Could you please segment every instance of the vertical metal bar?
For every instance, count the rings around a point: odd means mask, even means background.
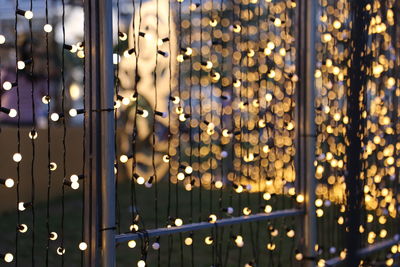
[[[316,242],[316,226],[315,201],[315,172],[314,168],[315,152],[315,142],[314,105],[315,89],[314,82],[315,60],[315,38],[316,0],[302,0],[298,2],[297,12],[298,28],[297,66],[299,77],[299,86],[297,90],[296,101],[297,139],[296,144],[296,178],[304,182],[301,186],[300,191],[305,197],[305,215],[302,222],[303,229],[302,240],[304,246],[303,251],[309,258],[314,256],[314,249]],[[312,266],[315,264],[311,261],[305,261],[303,266]]]
[[[347,207],[348,231],[346,235],[347,251],[346,266],[358,266],[360,260],[357,252],[361,246],[361,236],[359,229],[361,215],[360,211],[361,207],[362,187],[360,176],[361,170],[361,140],[364,129],[361,116],[362,110],[361,96],[365,90],[366,80],[366,71],[363,67],[367,62],[367,57],[365,54],[368,37],[368,31],[367,12],[363,9],[368,1],[360,0],[354,0],[350,2],[350,8],[352,23],[350,48],[351,64],[349,71],[350,86],[347,93],[347,107],[349,122],[347,129],[347,144],[346,155],[347,159],[345,175],[347,200]]]
[[[114,164],[115,153],[114,142],[113,85],[114,71],[112,61],[112,0],[89,0],[84,2],[85,25],[85,122],[86,138],[85,142],[86,148],[85,191],[84,195],[85,201],[85,210],[84,237],[89,249],[85,250],[85,266],[95,267],[100,266],[115,267],[115,187]]]

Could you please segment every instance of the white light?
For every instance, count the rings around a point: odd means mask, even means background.
[[[129,159],[127,155],[121,155],[120,158],[120,162],[122,163],[126,163],[128,160]]]
[[[120,61],[120,56],[117,54],[113,54],[113,64],[115,65],[119,63]]]
[[[76,117],[77,115],[77,110],[75,109],[70,109],[69,111],[69,115],[72,117]]]
[[[128,242],[128,247],[131,248],[135,248],[136,246],[136,242],[133,240],[132,240]]]
[[[130,103],[130,99],[125,97],[122,99],[122,104],[125,105],[129,105]]]
[[[145,267],[146,265],[145,261],[141,260],[139,262],[138,260],[137,266],[140,267]]]
[[[72,99],[73,100],[78,100],[81,95],[81,90],[78,84],[76,83],[72,83],[69,88],[69,92]]]
[[[53,241],[57,239],[58,238],[58,234],[55,232],[51,232],[50,235],[49,239]]]
[[[53,28],[50,24],[45,24],[43,28],[45,32],[49,33],[52,32]]]
[[[9,115],[9,117],[13,118],[17,116],[18,113],[17,112],[15,109],[10,109],[10,111],[8,115]]]
[[[160,244],[157,242],[156,242],[152,244],[152,248],[155,250],[158,250],[160,248]]]
[[[3,84],[3,89],[6,90],[7,90],[7,91],[12,89],[12,83],[8,81],[5,81]]]
[[[17,64],[17,66],[19,70],[23,70],[24,69],[26,65],[25,62],[21,61],[18,61]]]
[[[26,209],[24,205],[24,202],[19,202],[18,205],[18,210],[20,211],[24,211]]]
[[[79,248],[82,252],[83,251],[87,249],[87,244],[85,242],[81,242],[80,244],[79,242]]]
[[[24,17],[29,20],[33,18],[33,12],[28,10],[29,11],[25,11]]]
[[[75,174],[74,174],[70,176],[70,180],[72,183],[77,182],[79,181],[79,177]]]
[[[141,115],[143,118],[147,118],[149,113],[148,112],[147,110],[143,110],[143,114]]]
[[[62,255],[65,254],[65,249],[61,247],[58,247],[57,249],[57,253],[58,255]]]
[[[26,233],[28,229],[27,225],[25,224],[20,224],[19,227],[19,232],[24,233]]]
[[[145,179],[141,176],[140,175],[137,179],[137,183],[141,185],[145,183]]]
[[[49,104],[50,100],[50,97],[46,95],[47,96],[43,96],[42,99],[42,103],[47,104]]]
[[[187,166],[185,169],[185,171],[187,174],[191,174],[193,172],[193,168],[191,166]]]
[[[11,178],[7,178],[5,181],[5,186],[8,188],[12,188],[14,185],[14,180]]]
[[[178,226],[182,226],[183,224],[183,220],[179,218],[175,219],[175,225]]]
[[[9,253],[6,253],[4,256],[4,261],[8,263],[12,262],[14,258],[13,254]]]
[[[51,116],[51,120],[55,122],[59,120],[60,117],[59,114],[55,113],[52,113]]]
[[[4,44],[5,43],[6,39],[4,35],[0,35],[0,44]]]
[[[182,172],[181,172],[177,174],[177,179],[181,181],[185,179],[185,174]]]
[[[15,162],[20,162],[22,159],[22,155],[19,153],[15,153],[13,156],[14,163]]]
[[[28,135],[30,139],[34,140],[37,139],[38,134],[35,130],[31,130],[33,131],[30,131]]]
[[[77,190],[79,187],[79,183],[77,182],[72,182],[71,187],[73,190]]]

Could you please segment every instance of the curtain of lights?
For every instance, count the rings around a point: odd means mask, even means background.
[[[348,237],[352,223],[356,223],[360,249],[378,244],[381,249],[362,257],[361,266],[395,266],[399,263],[398,191],[400,160],[400,125],[398,120],[400,89],[399,0],[360,0],[367,37],[361,52],[351,49],[359,36],[355,36],[356,19],[352,0],[317,0],[315,43],[315,103],[296,103],[299,89],[298,57],[307,57],[299,52],[299,22],[304,23],[298,7],[308,1],[279,0],[113,0],[113,37],[114,97],[114,110],[89,110],[85,91],[85,43],[83,2],[75,0],[52,1],[48,0],[0,0],[0,161],[0,262],[18,266],[86,266],[85,256],[92,247],[83,230],[88,217],[83,207],[89,200],[85,192],[90,190],[87,174],[90,151],[84,141],[91,133],[84,127],[89,117],[85,112],[114,112],[114,135],[115,212],[117,236],[139,233],[139,238],[118,243],[116,249],[117,266],[302,266],[313,263],[320,267],[335,265],[348,256]],[[315,203],[309,203],[305,185],[308,177],[296,177],[296,137],[300,131],[295,113],[306,108],[315,108]],[[354,62],[360,63],[360,98],[355,100],[360,104],[359,137],[361,142],[360,171],[357,181],[349,181],[349,161],[352,127]],[[317,233],[317,244],[312,244],[315,255],[309,253],[310,240],[305,236],[303,214],[220,226],[223,220],[263,215],[286,210],[304,210],[305,206],[315,204],[316,212],[317,227],[308,231]],[[204,224],[209,226],[199,230],[194,227],[185,232],[149,237],[149,231],[162,228],[171,229]],[[352,184],[360,195],[359,222],[351,219]]]
[[[364,9],[367,23],[368,40],[362,53],[363,57],[361,71],[365,80],[359,101],[361,108],[361,159],[362,163],[358,190],[361,192],[362,206],[358,230],[361,235],[361,243],[363,247],[387,240],[396,240],[398,232],[398,184],[400,163],[398,158],[399,144],[398,102],[399,98],[398,79],[399,66],[398,55],[399,44],[398,40],[399,28],[396,23],[398,19],[399,1],[365,1]],[[350,48],[351,42],[357,36],[351,36],[353,19],[350,11],[351,1],[336,1],[320,0],[317,18],[317,58],[315,76],[317,96],[315,100],[316,108],[317,143],[316,148],[316,173],[317,185],[316,190],[317,198],[316,202],[318,222],[318,240],[316,249],[319,257],[318,266],[325,266],[325,260],[338,256],[344,260],[346,254],[346,240],[345,235],[348,221],[347,212],[349,208],[348,203],[346,172],[352,166],[346,166],[347,156],[349,114],[348,97],[351,67],[353,60]],[[398,251],[397,243],[393,242],[392,246],[385,246],[386,249],[370,255],[362,261],[362,266],[392,266],[397,261],[395,256]],[[324,232],[329,228],[329,233]]]

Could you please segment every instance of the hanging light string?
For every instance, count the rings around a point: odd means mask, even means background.
[[[35,153],[36,149],[35,142],[35,136],[37,135],[36,130],[36,115],[35,110],[34,89],[35,91],[34,84],[34,61],[35,63],[33,52],[33,37],[32,24],[32,20],[29,20],[30,45],[30,56],[32,57],[32,61],[30,65],[29,73],[31,84],[30,83],[31,89],[31,97],[32,119],[32,129],[30,133],[32,134],[31,139],[32,152],[31,169],[30,176],[31,174],[31,201],[32,223],[32,234],[31,253],[32,253],[31,257],[31,261],[32,267],[36,266],[35,265],[35,248],[36,244],[35,233],[36,235],[35,228],[35,174],[34,176],[35,168],[35,158],[36,160]],[[29,9],[31,12],[33,7],[32,4],[32,0],[30,0],[30,5]]]
[[[62,0],[62,22],[61,20],[62,28],[62,36],[61,59],[61,78],[62,94],[61,105],[62,113],[66,115],[65,103],[66,99],[65,84],[65,51],[64,47],[66,43],[65,40],[66,35],[65,32],[65,0]],[[62,189],[61,212],[61,243],[58,249],[59,254],[61,254],[61,266],[64,267],[64,263],[65,261],[64,257],[65,251],[65,245],[64,247],[65,238],[64,234],[65,234],[64,228],[65,220],[65,187],[63,182],[61,183]],[[66,120],[65,117],[62,121],[63,128],[62,145],[63,153],[62,157],[63,161],[63,180],[66,176],[66,155],[67,151],[66,146],[66,137],[67,133],[66,124]]]
[[[172,109],[171,105],[172,93],[172,57],[170,56],[168,60],[168,88],[169,92],[168,103],[168,126],[167,155],[165,155],[168,165],[168,172],[167,176],[168,182],[167,210],[166,219],[168,225],[171,215],[171,201],[172,194],[171,171],[172,167],[171,163],[172,159],[171,158],[171,141],[172,137],[171,126],[171,121]],[[171,0],[167,0],[168,2],[168,37],[170,41],[168,43],[168,51],[170,55],[172,55],[171,38],[172,38],[171,29],[172,25],[171,24]],[[168,237],[168,248],[167,246],[168,254],[168,266],[170,266],[171,259],[172,255],[173,241],[171,234]]]
[[[50,221],[50,198],[52,182],[51,159],[51,133],[50,106],[51,101],[50,92],[50,67],[49,44],[49,31],[45,30],[46,46],[46,90],[47,94],[42,102],[47,103],[47,161],[48,175],[47,188],[46,211],[46,228],[47,232],[46,245],[46,267],[50,266],[49,265],[49,259],[50,237],[51,230]],[[46,25],[50,25],[49,23],[48,0],[45,0],[45,17]]]
[[[117,144],[118,136],[118,117],[120,116],[118,108],[114,110],[114,141],[115,159],[115,178],[116,176],[115,185],[115,197],[116,201],[115,205],[116,217],[116,225],[118,233],[122,233],[121,232],[120,224],[121,222],[120,201],[118,191],[118,185],[120,178],[120,168],[125,168],[119,164],[118,157],[118,142]],[[117,45],[117,62],[116,66],[115,89],[115,97],[119,96],[120,77],[119,79],[120,71],[119,73],[120,65],[120,40],[125,34],[121,32],[120,25],[120,0],[116,0],[117,22],[117,31],[116,35]]]
[[[158,43],[159,37],[159,0],[156,0],[156,38],[155,36],[156,44],[155,67],[153,74],[154,80],[154,104],[153,117],[152,140],[152,159],[153,177],[149,178],[153,180],[152,183],[154,183],[154,200],[155,224],[155,228],[158,228],[159,224],[158,197],[159,197],[158,192],[158,182],[157,171],[155,163],[156,143],[156,112],[158,109],[158,88],[157,73],[159,50],[159,41]],[[153,249],[157,249],[157,266],[160,266],[161,262],[161,251],[159,246],[160,238],[161,237],[157,237],[156,242],[152,245]]]
[[[21,135],[20,131],[21,121],[20,95],[20,92],[18,83],[19,79],[18,62],[19,55],[18,50],[18,16],[17,12],[19,9],[19,0],[16,0],[15,13],[14,35],[15,41],[14,45],[15,47],[15,64],[16,76],[15,80],[16,84],[17,106],[17,114],[18,112],[17,121],[17,154],[20,155],[21,153]],[[21,220],[21,215],[18,206],[20,202],[20,184],[21,180],[20,165],[20,161],[17,161],[17,177],[16,196],[17,218],[17,226],[21,225],[20,224]],[[15,253],[15,266],[19,266],[19,250],[20,242],[19,244],[20,238],[19,239],[20,232],[16,226]]]
[[[234,134],[236,131],[235,113],[232,107],[230,121],[232,129],[231,128],[230,143],[230,152],[228,155],[232,164],[233,169],[231,173],[228,173],[227,182],[227,188],[229,188],[229,199],[228,203],[229,207],[227,209],[231,208],[232,212],[228,213],[230,217],[233,212],[233,202],[235,196],[234,193],[236,181],[237,171],[236,173],[235,158],[236,160],[235,151],[236,137]],[[236,37],[236,33],[235,28],[241,25],[236,25],[236,21],[235,10],[236,6],[235,4],[235,0],[231,0],[229,3],[231,4],[230,20],[230,26],[229,30],[231,31],[230,38],[230,43],[232,51],[231,55],[230,73],[231,75],[229,83],[229,87],[231,88],[231,98],[229,103],[233,106],[232,103],[235,103],[237,96],[235,88],[232,84],[236,79],[235,74],[235,67],[236,65],[234,55],[237,49]],[[227,246],[225,255],[224,260],[224,266],[227,266],[227,262],[233,245],[230,238],[233,234],[234,227],[232,224],[229,228],[229,232],[227,242]],[[233,174],[231,180],[232,185],[230,185],[229,180],[229,174]]]
[[[198,148],[197,146],[198,154],[198,168],[199,190],[199,208],[198,213],[199,217],[198,218],[199,222],[201,222],[203,217],[203,209],[202,205],[203,199],[202,193],[203,195],[202,168],[202,156],[201,152],[202,142],[202,134],[201,123],[203,120],[202,111],[203,113],[203,96],[202,83],[200,82],[199,85],[199,100],[198,98],[199,103],[198,134]],[[203,29],[202,25],[203,17],[203,0],[199,0],[200,25],[199,56],[199,62],[203,62],[202,48],[203,44]],[[199,73],[200,80],[203,74],[202,68],[200,68]]]
[[[193,76],[193,64],[192,55],[189,58],[189,87],[188,85],[189,91],[189,109],[191,115],[189,119],[189,143],[190,147],[189,156],[189,167],[193,168],[193,130],[192,121],[195,113],[193,109],[193,102],[192,104],[193,97],[192,92],[193,88],[193,84],[192,80]],[[193,189],[196,186],[195,181],[196,181],[193,177],[193,170],[189,175],[189,184],[187,185],[190,189],[190,212],[189,223],[193,223],[194,201]],[[192,267],[194,267],[195,261],[194,245],[190,245],[190,253],[191,263]],[[192,40],[192,23],[189,23],[189,45],[190,49],[193,45]],[[193,1],[191,0],[189,2],[189,21],[192,22],[192,10]],[[189,238],[194,238],[194,233],[193,230],[190,234]],[[197,167],[200,168],[200,166]],[[199,156],[201,155],[196,155]],[[187,240],[189,239],[184,239]]]

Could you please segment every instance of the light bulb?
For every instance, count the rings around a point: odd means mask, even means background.
[[[80,245],[78,246],[81,251],[85,251],[86,250],[88,246],[87,246],[86,242],[82,242],[78,244]]]
[[[0,179],[0,182],[6,186],[8,188],[12,188],[14,185],[15,184],[13,179],[12,178],[9,178],[5,179]]]
[[[12,89],[13,86],[11,82],[7,81],[6,80],[3,84],[3,89],[7,91]]]
[[[52,32],[53,28],[52,25],[48,24],[45,24],[43,28],[46,33],[48,33]]]
[[[25,62],[23,61],[18,61],[17,63],[17,67],[19,70],[23,70],[26,66]]]
[[[178,227],[183,225],[183,220],[179,218],[175,219],[175,225],[178,226]]]
[[[184,241],[185,245],[189,246],[193,244],[193,239],[190,237],[186,237]]]
[[[145,261],[143,260],[139,260],[137,264],[138,267],[145,267],[146,265]]]
[[[57,249],[57,254],[61,256],[61,255],[65,254],[65,248],[59,247]]]
[[[193,172],[193,168],[191,166],[187,166],[185,169],[185,171],[187,174],[191,174]]]
[[[152,248],[155,250],[158,250],[160,248],[160,244],[157,242],[156,242],[152,244]]]
[[[69,114],[72,118],[73,117],[77,116],[78,113],[76,109],[71,109],[69,110]]]
[[[217,220],[217,216],[215,214],[211,214],[209,217],[209,222],[211,223],[215,223]]]
[[[131,248],[135,248],[136,246],[136,241],[132,240],[131,239],[128,243],[128,247]]]
[[[56,120],[57,122],[60,118],[59,114],[55,113],[52,113],[50,117],[52,121],[56,122]]]
[[[141,185],[145,183],[145,181],[144,177],[140,176],[137,178],[137,183]]]
[[[13,118],[17,116],[18,113],[17,112],[15,109],[10,109],[9,114],[8,113],[9,117]]]
[[[70,176],[70,181],[74,183],[74,182],[78,182],[79,180],[79,179],[78,175],[74,174]]]
[[[33,130],[31,130],[28,135],[29,138],[33,140],[37,139],[38,134],[37,131]]]
[[[56,240],[57,240],[58,236],[59,235],[55,232],[51,232],[49,236],[49,239],[53,241]]]
[[[22,155],[19,153],[15,153],[12,158],[13,158],[13,161],[18,163],[19,162],[22,160]]]
[[[13,254],[9,253],[6,253],[4,256],[4,261],[8,263],[12,262],[14,258]]]
[[[80,186],[78,182],[73,182],[71,183],[71,187],[73,190],[77,190],[79,187]]]
[[[6,40],[5,36],[0,34],[0,44],[4,44]]]
[[[25,11],[24,17],[29,20],[33,18],[33,12],[29,10],[27,11]]]
[[[211,236],[207,236],[205,239],[205,243],[208,245],[211,245],[213,242],[213,238]]]

